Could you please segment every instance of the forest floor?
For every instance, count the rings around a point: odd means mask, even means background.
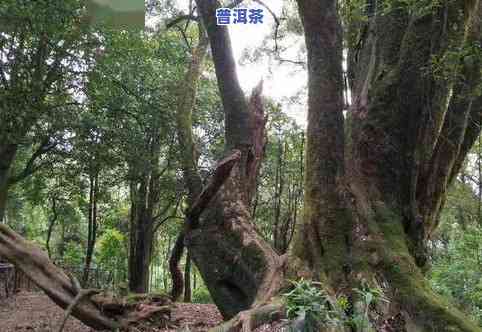
[[[0,300],[0,332],[52,332],[56,330],[64,315],[64,311],[52,302],[47,296],[37,293],[20,293],[8,300]],[[198,331],[206,331],[222,322],[222,317],[216,307],[211,304],[197,304],[177,303],[173,311],[172,316],[173,323],[180,328],[170,330],[162,329],[153,329],[152,332],[167,332],[183,330],[187,331],[186,326],[191,332]],[[64,332],[93,332],[93,330],[87,327],[75,318],[70,317],[64,329]],[[281,331],[281,329],[268,326],[262,326],[255,331],[260,332],[274,332]]]

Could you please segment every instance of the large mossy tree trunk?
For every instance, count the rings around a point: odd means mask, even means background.
[[[366,283],[382,288],[391,303],[383,309],[384,319],[397,315],[403,318],[407,331],[481,331],[470,320],[433,292],[424,274],[427,268],[426,245],[437,223],[448,185],[455,179],[463,160],[480,132],[481,106],[476,89],[480,82],[477,43],[480,39],[479,22],[479,1],[449,2],[430,7],[393,2],[368,2],[366,20],[346,22],[348,36],[357,37],[349,41],[349,80],[352,92],[352,103],[344,119],[342,52],[343,33],[337,0],[298,0],[299,13],[303,24],[308,55],[308,119],[305,173],[305,201],[303,222],[297,224],[286,276],[318,280],[330,294],[346,294],[356,308],[357,297],[352,289]],[[191,232],[187,240],[197,264],[216,303],[226,317],[258,303],[260,294],[265,294],[263,284],[270,277],[279,278],[283,273],[275,272],[280,260],[250,226],[241,178],[245,169],[241,162],[219,195],[215,209],[211,209],[199,228]],[[209,35],[220,90],[226,113],[226,147],[245,147],[248,130],[242,130],[245,119],[237,83],[227,31],[213,22],[217,1],[197,1]],[[441,61],[450,58],[455,65],[451,66]],[[444,68],[434,68],[437,59]]]
[[[480,108],[476,91],[480,78],[480,68],[476,53],[472,53],[480,39],[479,20],[479,2],[448,2],[425,11],[399,6],[387,11],[383,1],[368,7],[367,22],[349,22],[349,34],[359,38],[349,42],[349,76],[353,100],[345,122],[343,118],[341,36],[341,30],[335,1],[298,0],[299,12],[304,26],[308,56],[309,85],[304,222],[298,225],[289,265],[296,276],[321,280],[324,288],[333,293],[345,293],[356,303],[356,294],[351,294],[352,288],[365,282],[383,289],[391,304],[384,309],[385,317],[402,314],[408,331],[480,331],[464,315],[433,292],[423,273],[428,269],[427,242],[436,227],[448,185],[454,180],[462,162],[480,131]],[[434,68],[434,62],[454,55],[457,50],[454,67]],[[444,70],[444,77],[436,76],[436,70]]]

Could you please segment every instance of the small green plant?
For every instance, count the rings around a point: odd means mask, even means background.
[[[192,299],[193,303],[206,304],[214,303],[213,302],[213,301],[208,290],[204,287],[199,287],[201,288],[196,289],[193,293]]]
[[[352,289],[357,296],[358,300],[358,305],[353,315],[350,320],[350,325],[360,332],[371,332],[376,330],[371,326],[370,319],[370,309],[374,306],[383,302],[389,302],[384,295],[382,290],[378,288],[371,288],[367,285],[363,284],[362,288],[358,288]]]
[[[387,15],[395,11],[402,10],[408,11],[411,15],[418,18],[423,17],[429,15],[433,13],[442,6],[442,2],[439,0],[391,0],[383,2],[382,14]]]
[[[302,280],[292,282],[293,288],[290,292],[284,294],[286,301],[287,315],[290,320],[299,320],[303,321],[304,327],[304,331],[318,331],[320,327],[343,327],[346,319],[343,307],[347,308],[348,302],[346,299],[335,300],[324,292],[320,287],[319,283]]]
[[[329,295],[321,289],[319,283],[311,282],[306,280],[292,281],[293,288],[287,293],[283,295],[286,301],[287,315],[290,320],[303,322],[303,331],[318,331],[322,328],[327,328],[336,331],[343,331],[347,328],[352,328],[359,332],[369,332],[374,331],[370,323],[370,310],[376,305],[382,302],[388,302],[383,293],[379,288],[371,288],[365,284],[360,288],[353,289],[354,294],[357,299],[357,307],[352,311],[352,304],[346,296],[342,295],[335,297]],[[354,312],[351,316],[348,312]]]

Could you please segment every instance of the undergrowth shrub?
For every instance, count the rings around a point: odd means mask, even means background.
[[[206,287],[200,287],[202,288],[197,288],[197,289],[193,291],[192,300],[193,303],[205,304],[209,304],[213,303],[213,301],[209,292]]]
[[[364,284],[361,289],[357,288],[352,290],[354,295],[357,299],[355,309],[346,296],[342,295],[338,296],[331,296],[322,289],[320,283],[313,282],[305,280],[291,281],[293,287],[290,291],[284,294],[288,319],[292,320],[291,330],[302,330],[308,332],[320,331],[321,328],[331,331],[342,331],[355,330],[359,332],[370,332],[375,331],[370,322],[370,309],[381,302],[388,302],[380,289],[373,289]]]

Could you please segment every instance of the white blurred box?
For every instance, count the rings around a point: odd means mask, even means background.
[[[144,0],[87,0],[87,12],[88,18],[92,24],[99,24],[99,25],[111,28],[130,29],[144,29],[145,25],[145,5]]]

